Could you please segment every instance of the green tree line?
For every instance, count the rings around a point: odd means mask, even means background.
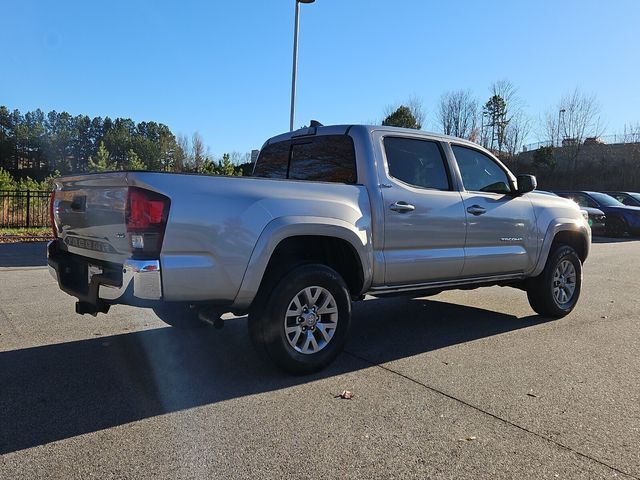
[[[16,187],[21,181],[24,186],[27,178],[42,181],[48,177],[63,174],[116,170],[143,170],[185,172],[195,172],[207,174],[240,175],[243,169],[233,163],[228,153],[216,161],[202,151],[194,152],[199,156],[196,161],[187,141],[180,141],[167,125],[151,121],[137,123],[128,118],[92,117],[53,111],[46,113],[39,109],[22,114],[19,110],[10,110],[5,106],[0,106],[0,168],[4,170],[3,176],[10,174]]]

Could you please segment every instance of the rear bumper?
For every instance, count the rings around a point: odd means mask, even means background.
[[[137,305],[162,300],[162,284],[159,260],[127,260],[122,264],[111,263],[92,259],[67,252],[59,247],[59,240],[54,240],[47,245],[49,271],[56,280],[60,288],[66,293],[77,298],[82,303],[99,307],[106,305],[120,303]],[[89,265],[100,268],[103,272],[94,274],[89,279]]]

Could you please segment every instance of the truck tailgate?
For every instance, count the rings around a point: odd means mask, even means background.
[[[67,177],[56,180],[56,185],[54,195],[53,212],[59,238],[69,252],[110,262],[121,263],[132,256],[126,225],[127,196],[128,188],[126,173],[117,172],[115,173],[86,175],[75,177]]]

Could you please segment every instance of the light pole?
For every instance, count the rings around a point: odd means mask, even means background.
[[[557,139],[558,147],[562,146],[561,145],[560,138],[560,128],[561,114],[562,116],[565,112],[565,110],[564,108],[559,110],[558,115],[557,135]]]
[[[290,131],[293,131],[294,127],[295,107],[296,88],[297,72],[298,42],[299,20],[300,3],[311,4],[316,0],[295,0],[295,13],[294,36],[293,57],[292,78],[291,99],[290,124]]]

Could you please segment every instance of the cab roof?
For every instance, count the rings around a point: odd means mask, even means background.
[[[341,125],[333,125],[304,127],[294,131],[281,134],[268,139],[265,145],[282,141],[303,137],[326,135],[345,135],[354,130],[359,131],[365,134],[370,134],[374,132],[384,132],[421,137],[432,140],[458,143],[483,149],[480,145],[465,139],[427,131],[389,126],[356,124],[345,124]]]

